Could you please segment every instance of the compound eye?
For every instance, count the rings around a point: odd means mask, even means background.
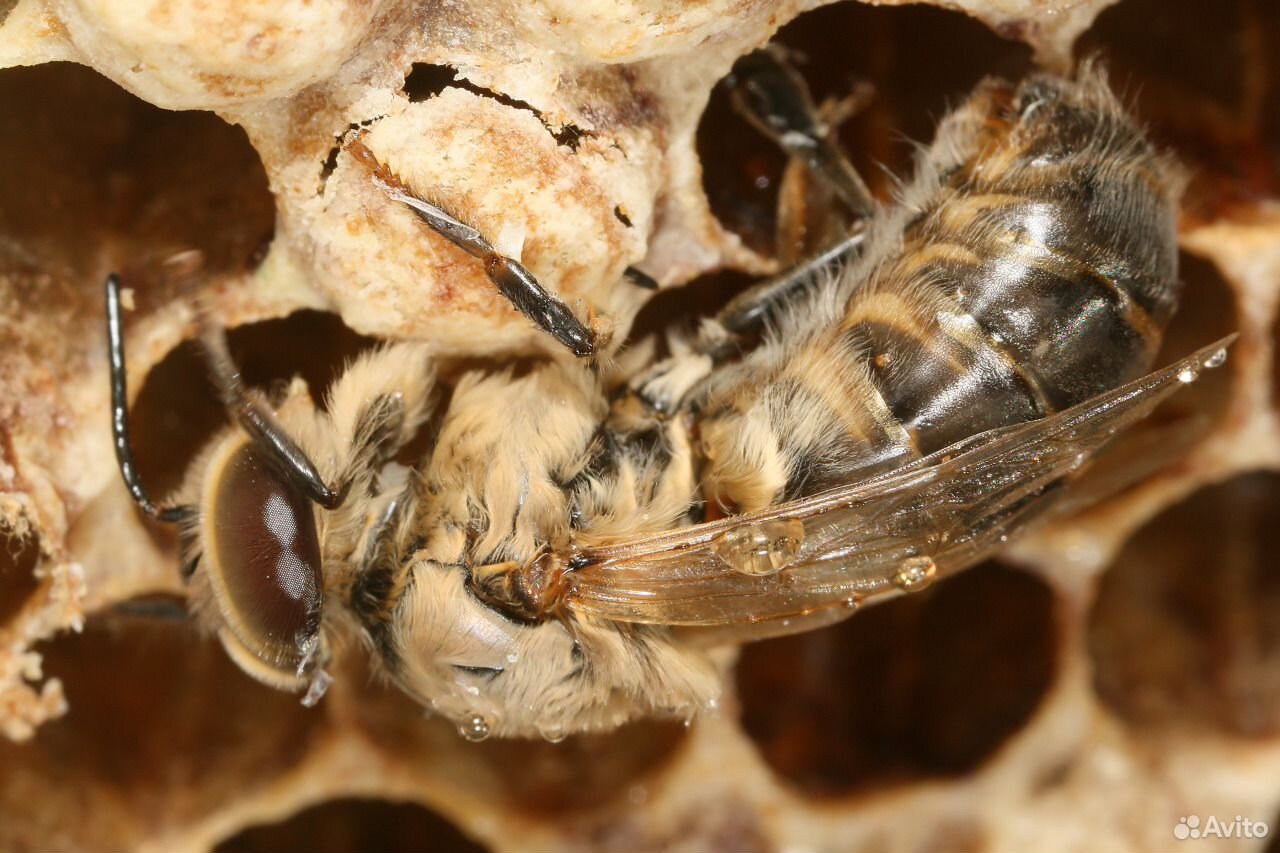
[[[230,450],[214,473],[206,496],[205,541],[209,551],[207,564],[210,579],[228,628],[243,649],[274,672],[250,673],[283,686],[297,683],[318,642],[322,601],[321,559],[315,520],[310,504],[303,494],[277,472],[251,444],[244,443]]]

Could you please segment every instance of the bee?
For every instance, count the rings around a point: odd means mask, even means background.
[[[865,604],[918,590],[987,556],[1059,505],[1079,472],[1108,440],[1226,355],[1226,340],[1148,375],[1178,294],[1175,224],[1182,172],[1147,141],[1091,65],[1069,78],[1040,74],[1016,85],[987,80],[945,118],[893,205],[881,208],[836,151],[795,73],[766,51],[739,81],[760,126],[821,175],[835,168],[833,186],[856,220],[845,239],[821,256],[740,295],[660,361],[624,350],[609,359],[559,360],[469,370],[454,382],[427,452],[407,468],[393,461],[437,408],[439,384],[429,348],[416,342],[389,343],[350,363],[317,409],[301,379],[272,401],[243,386],[218,329],[203,334],[213,377],[234,422],[194,462],[182,487],[163,507],[152,502],[137,476],[130,443],[119,279],[106,284],[115,448],[125,482],[143,513],[180,526],[192,609],[248,675],[316,702],[331,679],[326,669],[342,643],[361,641],[389,680],[475,741],[491,735],[558,738],[647,716],[692,717],[716,704],[732,644],[832,623]],[[573,353],[591,356],[602,343],[524,268],[394,176],[361,136],[346,149],[390,199],[478,258],[503,294]]]

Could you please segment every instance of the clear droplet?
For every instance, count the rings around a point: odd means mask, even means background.
[[[515,652],[511,652],[506,655],[505,659],[508,664],[513,664],[517,663],[519,659],[519,655]]]
[[[482,715],[478,713],[472,713],[462,718],[458,725],[459,735],[470,742],[479,742],[488,738],[490,734],[490,728],[489,721]]]
[[[1209,355],[1203,362],[1203,366],[1208,369],[1215,369],[1222,366],[1226,362],[1228,354],[1226,348],[1219,348]]]
[[[804,540],[804,526],[799,519],[789,518],[769,521],[756,524],[744,524],[726,531],[713,541],[712,547],[716,554],[735,570],[748,575],[760,576],[773,574],[783,569],[797,557]]]
[[[546,723],[538,727],[539,734],[547,742],[554,744],[564,741],[566,737],[566,733],[562,726],[554,723]]]
[[[918,556],[906,559],[899,566],[894,578],[895,585],[906,592],[914,592],[925,588],[930,585],[936,574],[937,569],[936,564],[929,556]]]
[[[1194,382],[1198,377],[1198,371],[1191,367],[1184,367],[1177,375],[1178,381],[1184,384],[1188,384]]]
[[[850,595],[845,598],[843,602],[844,607],[848,609],[853,610],[857,608],[859,604],[859,598],[855,595]]]

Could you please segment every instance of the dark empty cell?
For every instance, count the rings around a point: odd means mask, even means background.
[[[687,731],[679,722],[640,721],[607,733],[570,736],[555,744],[541,739],[491,738],[480,743],[467,742],[459,733],[457,723],[438,716],[424,721],[422,706],[401,691],[378,679],[371,679],[361,692],[356,724],[367,739],[400,763],[407,761],[423,768],[437,768],[446,774],[455,790],[489,798],[501,797],[505,808],[535,816],[554,814],[583,814],[618,803],[625,807],[627,794],[637,785],[650,784],[676,758]]]
[[[723,270],[699,277],[681,286],[660,291],[647,301],[636,317],[630,332],[630,340],[639,340],[649,335],[665,333],[669,329],[696,330],[699,319],[713,316],[733,297],[754,283],[754,278],[729,270]]]
[[[33,535],[15,539],[6,528],[0,527],[0,632],[12,618],[14,618],[40,586],[34,573],[39,557],[39,542]]]
[[[919,594],[875,606],[832,628],[747,646],[737,671],[744,727],[772,769],[791,784],[811,795],[837,796],[920,780],[965,774],[979,766],[1031,717],[1054,678],[1056,642],[1054,606],[1051,590],[1034,576],[987,562]]]
[[[1280,7],[1275,3],[1235,0],[1214,4],[1212,15],[1204,15],[1204,5],[1194,0],[1126,0],[1104,11],[1077,45],[1077,56],[1100,55],[1111,70],[1114,85],[1134,100],[1158,140],[1172,147],[1196,169],[1191,199],[1194,212],[1212,217],[1226,204],[1257,201],[1280,190],[1280,150],[1276,139],[1280,76],[1277,72],[1277,49],[1280,45]]]
[[[312,734],[324,719],[323,709],[304,709],[296,696],[257,684],[233,665],[215,639],[204,637],[191,621],[110,612],[92,618],[82,634],[65,634],[42,647],[45,675],[62,681],[70,708],[67,716],[42,726],[29,744],[0,743],[0,849],[49,849],[51,837],[64,849],[129,850],[163,826],[188,826],[234,800],[250,797],[253,786],[269,787],[297,765],[308,750]],[[108,795],[114,804],[111,809],[84,808]]]
[[[213,275],[238,272],[252,267],[273,235],[275,207],[263,166],[242,129],[227,124],[209,111],[167,112],[136,101],[130,110],[131,132],[126,144],[116,152],[118,227],[126,241],[147,254],[137,257],[122,257],[128,266],[141,266],[145,275],[164,262],[167,253],[191,249],[200,251],[203,261],[201,272]]]
[[[1089,623],[1089,648],[1093,661],[1096,688],[1106,705],[1139,730],[1163,726],[1213,726],[1232,734],[1254,737],[1273,737],[1280,732],[1280,561],[1280,475],[1259,473],[1242,476],[1199,492],[1161,514],[1131,538],[1102,579]]]
[[[993,74],[1016,78],[1030,68],[1030,51],[1025,45],[998,37],[978,21],[962,14],[924,6],[876,7],[859,3],[840,3],[806,13],[780,30],[774,41],[794,50],[796,65],[807,81],[817,102],[848,95],[859,80],[873,84],[875,92],[867,108],[840,127],[839,140],[876,195],[887,199],[894,188],[887,171],[904,178],[909,175],[914,143],[931,142],[937,121],[985,76]],[[741,236],[750,248],[766,253],[773,252],[777,190],[786,158],[734,111],[724,85],[715,89],[700,124],[697,141],[705,187],[714,214],[725,227]]]
[[[180,486],[190,463],[227,419],[208,379],[208,370],[199,345],[194,342],[186,342],[173,350],[148,373],[130,411],[130,422],[137,466],[140,479],[154,499],[161,502]]]
[[[159,499],[179,486],[191,461],[227,421],[210,380],[202,349],[194,342],[187,342],[174,349],[148,374],[130,413],[139,474],[150,492]],[[286,318],[245,325],[229,331],[230,351],[248,385],[270,392],[297,374],[307,382],[314,400],[320,404],[328,387],[352,358],[375,343],[351,331],[335,315],[312,311],[298,311]]]
[[[414,804],[358,799],[343,799],[328,802],[306,809],[279,823],[251,827],[224,841],[215,848],[216,853],[291,853],[302,850],[318,853],[451,853],[469,853],[486,850],[461,833],[450,823],[427,809]]]
[[[7,166],[0,171],[0,233],[7,237],[0,260],[38,267],[53,266],[83,273],[99,262],[98,251],[105,232],[113,222],[114,192],[121,152],[131,141],[133,107],[140,102],[103,77],[79,65],[58,63],[0,70],[0,158]],[[8,244],[21,249],[14,253]]]
[[[285,318],[244,325],[230,331],[228,339],[231,354],[248,384],[264,389],[297,375],[305,380],[316,403],[321,404],[331,383],[338,378],[349,362],[362,352],[373,347],[377,341],[352,331],[336,315],[304,309]]]
[[[624,802],[631,787],[651,778],[667,765],[683,742],[686,730],[679,722],[638,721],[607,733],[570,736],[558,743],[535,740],[487,740],[478,750],[494,769],[520,767],[520,773],[502,773],[501,778],[511,806],[534,815],[591,811],[612,803]]]
[[[198,250],[204,273],[236,272],[251,266],[274,231],[274,203],[262,164],[243,131],[204,111],[171,112],[146,104],[99,75],[79,65],[56,63],[0,71],[0,157],[9,166],[0,173],[0,231],[22,249],[18,263],[66,271],[72,278],[100,270],[102,245],[109,242],[128,284],[136,289],[142,307],[179,297],[182,278],[166,267],[166,260],[184,250]]]

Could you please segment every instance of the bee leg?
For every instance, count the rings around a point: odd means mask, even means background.
[[[594,333],[578,320],[564,302],[543,288],[532,274],[516,260],[502,255],[475,229],[459,221],[438,207],[400,190],[392,188],[387,192],[390,197],[409,206],[423,222],[472,256],[482,260],[488,277],[515,308],[576,355],[582,357],[593,355],[595,350]]]
[[[838,192],[839,186],[814,170],[800,158],[790,158],[779,181],[775,217],[775,259],[785,269],[795,266],[836,244],[854,228],[865,226],[865,217],[853,213]],[[818,105],[818,119],[829,128],[832,135],[852,116],[863,110],[873,97],[875,89],[866,81],[855,84],[849,93],[838,99],[830,99]]]
[[[875,205],[864,181],[833,141],[829,128],[842,122],[864,105],[869,95],[869,87],[860,87],[845,99],[818,109],[802,77],[788,61],[783,47],[769,46],[740,59],[729,78],[734,105],[743,116],[800,164],[820,178],[845,205],[854,218],[841,239],[822,252],[739,294],[720,311],[709,333],[703,335],[699,348],[719,360],[739,350],[739,339],[756,334],[788,302],[809,287],[822,283],[824,276],[858,255]],[[802,207],[788,202],[789,193],[780,197],[780,245],[789,246],[795,241],[789,236],[806,230]]]
[[[122,478],[134,501],[143,512],[157,520],[170,523],[179,523],[187,520],[195,513],[192,506],[161,507],[152,502],[140,480],[137,470],[130,434],[128,415],[128,398],[121,302],[121,285],[119,277],[114,273],[106,276],[105,287],[109,356],[113,443]]]
[[[859,227],[830,249],[776,276],[759,283],[740,293],[727,303],[716,316],[716,323],[730,335],[747,336],[760,331],[769,319],[776,316],[781,307],[806,289],[822,281],[824,275],[828,275],[858,255],[865,237],[864,229]]]
[[[463,223],[445,211],[413,194],[404,183],[379,161],[362,141],[359,134],[346,141],[346,148],[352,156],[371,169],[375,181],[388,197],[406,205],[431,229],[482,262],[489,278],[515,308],[575,354],[582,357],[594,355],[595,342],[593,332],[577,319],[563,301],[543,288],[533,275],[517,261],[503,255],[476,229]]]
[[[727,80],[734,106],[750,123],[788,154],[804,163],[827,182],[856,218],[865,219],[873,213],[874,203],[866,184],[832,139],[828,123],[822,119],[803,78],[788,62],[783,48],[772,44],[749,54],[737,63]]]
[[[207,359],[214,382],[229,416],[245,430],[259,449],[278,464],[281,472],[312,501],[327,509],[333,509],[341,505],[346,496],[347,488],[333,489],[328,485],[307,455],[287,433],[269,408],[261,403],[245,390],[239,372],[229,354],[224,330],[206,324],[203,335]]]

